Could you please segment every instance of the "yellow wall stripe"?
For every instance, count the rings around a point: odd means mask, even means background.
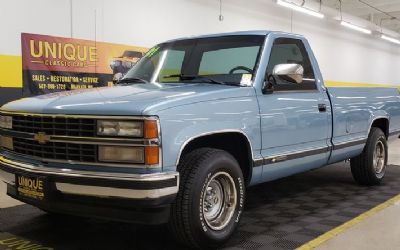
[[[0,55],[0,87],[5,87],[22,88],[22,57],[20,56],[4,55]]]
[[[341,82],[329,80],[324,80],[324,85],[327,87],[369,87],[374,88],[378,87],[393,88],[400,88],[400,84],[398,85],[392,84],[388,84],[370,83],[363,83],[345,82]]]
[[[360,215],[349,221],[331,230],[312,240],[297,248],[297,250],[309,250],[314,248],[320,245],[326,241],[332,238],[355,225],[377,213],[382,210],[399,202],[400,202],[400,194],[396,196],[377,206]]]

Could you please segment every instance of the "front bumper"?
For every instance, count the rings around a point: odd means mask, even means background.
[[[172,172],[152,174],[128,174],[79,171],[68,169],[62,169],[31,164],[12,160],[0,155],[0,177],[7,185],[7,192],[10,196],[48,211],[66,213],[70,214],[104,218],[150,224],[165,223],[168,219],[168,213],[170,204],[174,201],[179,185],[179,174],[176,172]],[[16,175],[25,175],[45,178],[48,184],[47,199],[40,201],[26,198],[18,195],[16,188]]]

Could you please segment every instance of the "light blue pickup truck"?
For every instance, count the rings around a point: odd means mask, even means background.
[[[0,176],[7,185],[8,195],[52,213],[64,213],[148,224],[166,223],[179,241],[191,247],[214,248],[228,239],[238,225],[244,208],[246,187],[350,159],[352,173],[357,183],[364,185],[378,185],[384,177],[388,154],[387,138],[400,133],[400,95],[396,88],[326,88],[316,60],[306,39],[302,36],[280,32],[252,31],[202,36],[169,41],[153,47],[114,87],[72,91],[46,95],[14,101],[3,106],[0,112]]]

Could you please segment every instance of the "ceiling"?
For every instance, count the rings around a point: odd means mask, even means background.
[[[342,0],[342,11],[355,16],[365,19],[374,23],[377,25],[394,31],[400,33],[400,0]],[[339,0],[322,0],[322,4],[339,10]],[[318,2],[320,0],[313,0]]]

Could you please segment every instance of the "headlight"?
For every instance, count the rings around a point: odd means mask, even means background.
[[[0,128],[11,129],[12,129],[12,116],[1,116],[0,114]]]
[[[111,64],[111,66],[116,67],[120,66],[121,65],[121,61],[115,60],[117,61],[112,61]]]
[[[141,121],[121,121],[103,120],[99,120],[97,123],[97,133],[98,135],[109,136],[116,136],[137,137],[143,137],[143,122]]]
[[[158,127],[157,120],[153,119],[147,119],[143,121],[125,121],[103,120],[97,120],[97,134],[104,136],[111,136],[132,137],[141,137],[147,139],[151,139],[158,138]]]
[[[134,147],[112,146],[99,146],[99,161],[108,162],[134,163],[144,163],[145,159],[144,147]]]
[[[104,162],[125,163],[129,163],[150,165],[154,165],[159,164],[159,147],[157,146],[133,147],[135,146],[98,146],[98,157],[99,161]]]

